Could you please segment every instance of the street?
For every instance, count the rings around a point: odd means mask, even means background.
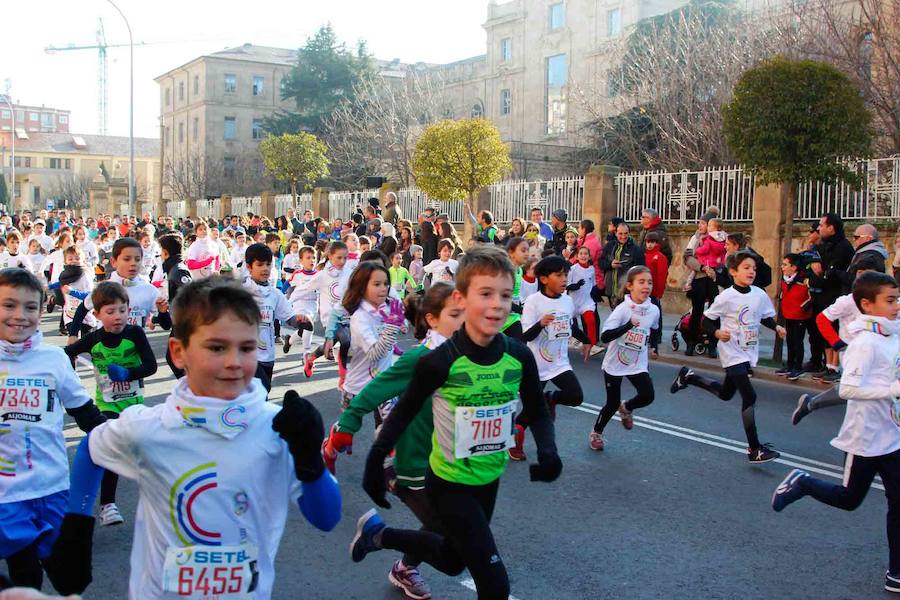
[[[559,480],[551,484],[529,483],[527,464],[510,462],[502,481],[492,527],[510,576],[512,595],[520,600],[568,598],[734,598],[847,599],[880,598],[887,561],[884,491],[874,488],[859,510],[849,514],[805,498],[778,514],[768,505],[774,488],[794,465],[836,482],[840,481],[842,454],[828,444],[840,425],[844,410],[834,407],[809,416],[796,428],[789,423],[799,388],[755,380],[759,397],[756,414],[760,438],[783,453],[779,461],[756,467],[748,465],[738,399],[726,403],[692,388],[673,396],[667,391],[678,367],[659,363],[650,366],[657,396],[654,404],[636,413],[634,430],[626,431],[614,420],[606,429],[607,450],[597,453],[588,448],[588,434],[604,400],[600,355],[585,366],[573,351],[572,360],[585,393],[586,403],[576,409],[559,406],[556,424],[557,445],[565,467]],[[344,518],[334,531],[326,534],[314,529],[292,510],[278,556],[274,598],[335,599],[398,599],[404,596],[385,577],[397,555],[389,550],[371,555],[358,565],[349,560],[348,548],[358,517],[373,505],[360,487],[362,466],[374,430],[369,419],[355,440],[353,456],[341,456],[336,467],[343,494]],[[97,529],[94,538],[94,580],[85,597],[91,599],[125,599],[137,493],[135,482],[122,480],[117,500],[126,522],[124,526]],[[337,366],[321,359],[312,380],[304,378],[297,347],[285,358],[279,349],[271,398],[276,402],[292,386],[317,405],[327,426],[338,418]],[[474,586],[466,574],[453,579],[423,564],[422,573],[432,587],[433,598],[475,599]],[[148,405],[163,401],[174,381],[163,357],[167,332],[156,331],[149,336],[159,361],[158,374],[146,381]],[[416,521],[402,503],[391,496],[392,508],[381,513],[390,526],[416,527]],[[53,332],[59,313],[43,317],[45,343],[62,344],[64,339]],[[71,453],[82,434],[68,419],[66,431]],[[92,394],[94,381],[87,366],[79,363],[79,373]],[[525,447],[533,460],[535,452],[530,436]],[[626,382],[623,399],[633,394]]]

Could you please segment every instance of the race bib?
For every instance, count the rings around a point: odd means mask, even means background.
[[[111,380],[107,374],[99,374],[101,392],[104,401],[111,404],[136,398],[142,395],[142,389],[139,380],[120,382],[115,382]]]
[[[130,307],[128,317],[127,323],[130,325],[135,325],[140,327],[144,326],[145,317],[147,316],[147,311],[141,308],[137,307]]]
[[[891,412],[891,416],[894,423],[896,427],[900,428],[900,399],[895,398],[892,399]]]
[[[258,583],[257,548],[249,545],[231,546],[208,546],[196,545],[185,547],[169,547],[166,552],[163,574],[163,591],[187,598],[245,599],[250,599]]]
[[[505,451],[513,441],[515,412],[518,400],[514,400],[498,406],[476,407],[456,407],[455,416],[455,458],[463,458],[484,455]]]
[[[646,344],[649,334],[649,330],[641,327],[634,327],[626,332],[623,338],[623,345],[628,349],[638,351],[642,350]]]
[[[53,400],[54,396],[51,389],[51,383],[47,378],[33,377],[8,377],[0,381],[0,421],[10,421],[17,420],[35,423],[41,421],[42,415],[54,411]]]
[[[739,346],[744,349],[747,349],[758,346],[759,336],[759,325],[748,325],[746,326],[741,326],[738,331],[738,338]]]
[[[258,327],[258,349],[264,351],[268,350],[270,333],[272,329],[273,320],[272,319],[273,309],[267,306],[261,307],[260,320]]]
[[[558,339],[571,337],[571,321],[568,315],[563,315],[556,318],[545,328],[550,339]]]

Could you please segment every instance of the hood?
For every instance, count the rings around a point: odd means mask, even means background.
[[[862,245],[855,251],[855,256],[858,256],[866,252],[876,252],[886,259],[888,255],[888,251],[881,240],[873,240]]]
[[[723,231],[712,231],[714,232],[709,232],[709,236],[715,241],[720,243],[724,243],[727,239],[727,232]]]
[[[868,315],[863,315],[853,321],[848,326],[848,332],[857,333],[867,331],[879,334],[885,337],[896,334],[900,334],[900,320],[890,320],[886,318]]]
[[[61,285],[66,285],[71,284],[77,281],[82,277],[84,270],[82,266],[78,265],[65,265],[59,275],[59,281]]]
[[[230,401],[208,397],[195,395],[190,389],[187,383],[187,378],[183,377],[177,383],[175,388],[165,401],[161,419],[164,426],[171,429],[182,427],[201,428],[221,437],[232,439],[247,429],[249,423],[265,409],[265,392],[259,380],[254,378],[242,394]]]

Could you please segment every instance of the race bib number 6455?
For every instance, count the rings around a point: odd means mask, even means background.
[[[163,590],[187,598],[210,598],[234,600],[251,598],[258,582],[257,551],[255,546],[242,545],[238,546],[204,546],[170,547],[166,553],[163,576]]]

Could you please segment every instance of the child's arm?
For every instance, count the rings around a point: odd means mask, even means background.
[[[839,394],[842,399],[865,401],[871,400],[876,401],[900,397],[900,380],[893,379],[890,385],[879,385],[866,376],[871,370],[876,360],[875,354],[869,340],[856,338],[863,343],[854,342],[850,350],[843,355],[844,368],[839,387]]]
[[[600,338],[603,343],[609,343],[625,334],[636,325],[630,317],[630,312],[623,302],[609,316],[603,325]]]
[[[364,325],[354,327],[355,323],[351,319],[351,339],[361,339],[367,347],[365,354],[366,361],[377,362],[392,351],[404,321],[402,303],[398,302],[390,302],[390,313],[386,315],[382,313],[384,325],[379,335],[374,335],[370,328]]]
[[[73,359],[82,354],[90,353],[91,348],[97,343],[96,336],[93,332],[83,337],[82,337],[73,343],[66,346],[63,349],[67,356]]]
[[[68,326],[68,331],[70,338],[77,336],[79,331],[88,312],[88,310],[85,304],[87,299],[78,306],[71,322]]]
[[[527,299],[524,305],[521,319],[523,330],[523,339],[527,342],[532,341],[538,337],[543,329],[553,320],[553,314],[543,315],[538,315],[537,302],[528,302]]]
[[[137,327],[132,328],[127,328],[123,337],[133,342],[139,354],[141,361],[141,365],[137,367],[132,367],[126,368],[119,365],[113,364],[108,365],[107,372],[112,381],[133,381],[149,377],[156,373],[157,369],[157,361],[144,331]]]

